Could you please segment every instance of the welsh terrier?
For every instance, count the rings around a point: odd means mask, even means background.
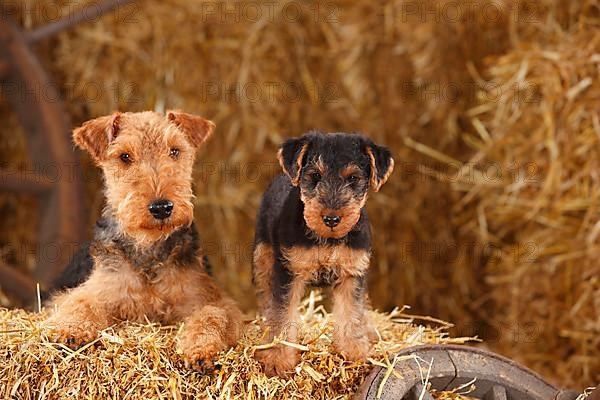
[[[147,318],[164,324],[185,323],[177,342],[186,364],[201,372],[210,372],[214,367],[214,359],[218,352],[235,344],[242,330],[242,315],[234,301],[223,292],[209,276],[199,237],[193,222],[192,171],[196,152],[216,127],[213,123],[200,117],[172,110],[164,116],[155,112],[119,113],[91,120],[74,130],[73,139],[77,146],[89,152],[94,162],[104,170],[106,206],[96,227],[93,241],[76,256],[57,283],[59,287],[69,289],[58,294],[52,300],[55,310],[49,319],[58,340],[74,348],[95,339],[99,331],[119,320],[143,322]]]
[[[271,341],[277,336],[293,342],[298,339],[298,307],[306,286],[333,287],[333,316],[335,321],[334,338],[336,349],[350,360],[364,360],[371,351],[371,342],[378,338],[366,315],[367,301],[366,276],[369,265],[371,245],[371,231],[365,208],[368,189],[378,191],[392,173],[394,161],[389,150],[375,144],[363,135],[342,133],[328,134],[313,132],[285,141],[278,152],[279,162],[285,174],[276,178],[267,189],[258,212],[253,259],[253,279],[257,289],[259,307],[267,322],[269,333],[266,340]],[[256,352],[257,357],[262,363],[267,374],[283,376],[294,368],[299,359],[298,351],[292,347],[279,345]]]

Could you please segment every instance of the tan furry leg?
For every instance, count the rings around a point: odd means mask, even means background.
[[[149,297],[138,276],[125,268],[121,268],[117,271],[111,263],[104,265],[97,265],[88,280],[80,286],[56,296],[52,301],[51,308],[56,308],[56,312],[49,317],[48,323],[55,328],[58,340],[67,342],[71,347],[78,346],[97,337],[98,331],[104,329],[114,323],[116,319],[129,319],[134,316],[136,320],[141,320],[144,315],[151,315],[151,310],[146,303]]]
[[[286,305],[281,310],[271,310],[267,315],[268,328],[270,329],[267,340],[272,341],[275,336],[279,336],[290,342],[297,343],[299,335],[300,323],[298,308],[304,292],[305,284],[304,280],[296,276],[293,280],[289,290]],[[299,352],[295,348],[283,345],[278,345],[272,348],[256,351],[256,358],[262,363],[265,373],[269,376],[277,375],[283,377],[291,373],[299,361]]]
[[[219,352],[235,345],[242,333],[243,325],[241,313],[233,301],[229,299],[225,299],[217,304],[203,306],[184,319],[184,326],[178,341],[178,345],[183,354],[186,364],[203,373],[208,373],[214,370],[214,360]]]
[[[59,295],[53,300],[53,305],[57,307],[57,311],[47,320],[47,326],[54,332],[53,339],[66,344],[72,348],[77,348],[84,344],[93,340],[97,337],[98,331],[108,327],[112,323],[110,314],[98,298],[92,295],[87,291],[85,286],[81,286]]]
[[[348,360],[365,360],[372,350],[370,341],[375,332],[370,323],[370,319],[367,318],[364,306],[364,298],[359,287],[359,278],[353,277],[348,277],[340,282],[333,290],[333,297],[334,301],[333,310],[333,317],[335,322],[334,331],[334,343],[337,351],[344,355]]]
[[[364,313],[366,321],[367,336],[372,345],[379,341],[379,335],[375,328],[375,324],[372,319],[367,310],[372,310],[372,304],[368,293],[365,289],[364,300]]]
[[[258,243],[254,249],[253,258],[253,281],[256,287],[258,304],[259,311],[262,315],[266,315],[273,307],[272,277],[275,260],[272,246],[265,243]]]

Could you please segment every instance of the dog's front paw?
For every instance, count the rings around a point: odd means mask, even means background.
[[[184,356],[186,367],[194,370],[199,373],[204,375],[208,375],[213,373],[221,367],[215,363],[216,355],[210,356],[194,355],[196,356]]]
[[[202,374],[211,374],[220,368],[216,363],[217,357],[220,350],[222,349],[214,345],[207,345],[205,346],[196,346],[189,348],[182,348],[184,361],[187,368],[190,368]]]
[[[68,347],[75,350],[92,341],[97,337],[97,330],[86,323],[78,323],[74,322],[68,323],[63,322],[59,323],[51,320],[47,323],[50,330],[49,338],[57,343],[63,343]]]
[[[287,347],[276,347],[262,350],[257,350],[254,357],[262,364],[264,373],[269,377],[276,376],[284,378],[288,377],[293,373],[295,368],[299,361],[299,354],[297,350]]]

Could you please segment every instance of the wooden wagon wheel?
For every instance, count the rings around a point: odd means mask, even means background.
[[[467,396],[487,400],[574,400],[579,396],[575,391],[561,390],[547,382],[534,372],[516,363],[497,354],[473,347],[453,345],[423,345],[405,349],[397,354],[396,374],[389,374],[386,369],[378,367],[373,370],[355,395],[355,400],[434,400],[426,390],[424,380],[435,390],[452,390],[463,385],[474,386]]]
[[[23,173],[13,170],[0,169],[0,191],[5,191],[34,194],[39,200],[40,223],[37,247],[37,264],[32,278],[0,262],[0,280],[2,288],[29,304],[35,297],[35,281],[46,288],[60,272],[72,254],[74,246],[81,242],[85,235],[84,207],[81,201],[83,192],[81,170],[70,139],[71,125],[57,85],[53,83],[41,65],[32,48],[34,43],[89,18],[82,10],[28,33],[22,31],[19,26],[4,15],[0,20],[0,85],[4,86],[7,100],[17,116],[26,136],[28,150],[35,167],[33,173]],[[109,0],[96,5],[96,17],[131,0]]]

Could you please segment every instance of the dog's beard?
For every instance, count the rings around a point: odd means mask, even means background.
[[[335,211],[341,218],[340,224],[332,228],[324,224],[322,217],[326,208],[319,202],[317,198],[307,198],[303,196],[302,200],[304,203],[304,219],[309,231],[306,236],[319,241],[324,241],[327,239],[341,239],[347,236],[350,231],[356,226],[360,218],[362,208],[366,200],[366,196],[359,200],[352,200],[346,205]]]
[[[107,212],[118,224],[120,229],[124,235],[128,237],[140,248],[151,246],[158,242],[165,240],[175,231],[183,227],[192,225],[193,220],[193,207],[191,201],[184,205],[180,202],[175,204],[177,208],[171,216],[162,220],[155,219],[142,207],[142,213],[129,211],[131,208],[138,209],[132,200],[127,204],[121,203],[119,208],[107,206]],[[143,216],[143,211],[149,214]]]
[[[327,237],[319,235],[319,234],[310,228],[307,223],[307,229],[306,227],[305,233],[306,237],[314,241],[319,245],[323,245],[327,244],[328,239],[331,239],[335,237]],[[340,240],[343,242],[346,240],[347,234],[339,238],[334,238]]]

